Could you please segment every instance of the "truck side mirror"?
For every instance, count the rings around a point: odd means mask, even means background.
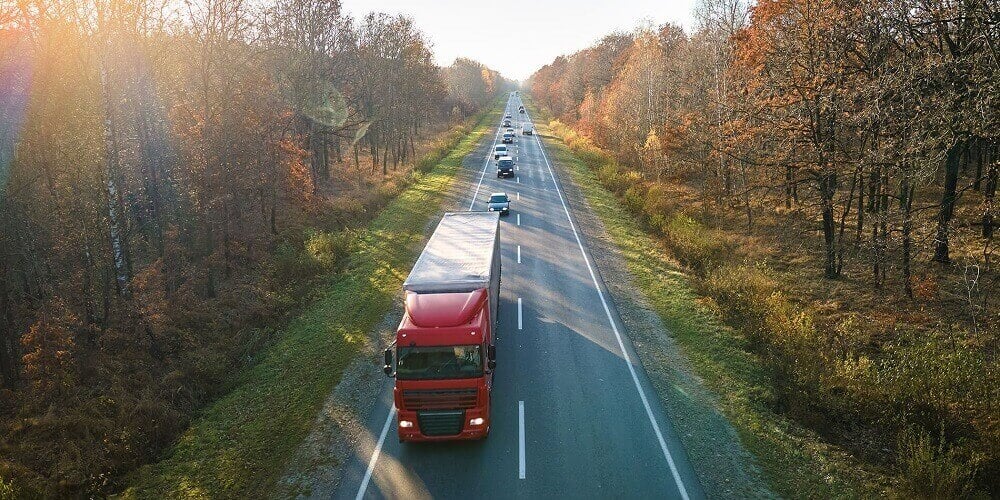
[[[487,367],[491,370],[495,369],[496,365],[496,350],[495,346],[491,345],[487,347],[487,360],[488,358]]]
[[[384,349],[384,362],[383,371],[385,375],[390,377],[393,376],[393,366],[392,368],[393,360],[393,353],[391,348]]]

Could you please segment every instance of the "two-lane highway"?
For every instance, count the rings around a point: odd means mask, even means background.
[[[701,498],[702,492],[681,445],[642,369],[573,219],[554,169],[538,135],[522,136],[519,125],[530,117],[517,112],[520,98],[513,94],[505,105],[519,135],[510,148],[518,166],[515,178],[497,179],[491,151],[471,180],[466,208],[484,211],[489,193],[503,191],[512,198],[512,211],[501,223],[502,269],[501,305],[497,344],[497,369],[493,392],[491,434],[484,442],[398,443],[392,401],[392,381],[388,379],[367,424],[368,435],[345,466],[337,498],[513,498],[579,498],[610,497]],[[500,129],[489,137],[496,145]]]

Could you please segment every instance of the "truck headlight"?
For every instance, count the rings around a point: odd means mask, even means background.
[[[484,419],[480,417],[476,418],[470,419],[469,424],[472,426],[478,426],[483,425],[484,421]]]
[[[404,428],[412,428],[413,426],[413,421],[401,420],[399,422],[399,427]]]

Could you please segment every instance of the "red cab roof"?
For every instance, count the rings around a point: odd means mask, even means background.
[[[411,323],[415,326],[423,328],[455,327],[467,324],[473,321],[487,299],[487,290],[484,288],[465,293],[439,293],[421,294],[410,291],[406,291],[405,304],[406,312]]]

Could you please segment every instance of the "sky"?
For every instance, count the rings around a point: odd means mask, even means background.
[[[642,22],[651,21],[655,25],[670,21],[691,30],[695,0],[531,0],[525,1],[481,0],[342,0],[343,10],[357,18],[373,11],[405,14],[413,18],[418,28],[426,34],[433,44],[437,65],[448,66],[457,57],[466,57],[477,60],[498,71],[506,78],[524,80],[536,70],[559,56],[586,48],[607,34],[617,30],[630,31]]]

